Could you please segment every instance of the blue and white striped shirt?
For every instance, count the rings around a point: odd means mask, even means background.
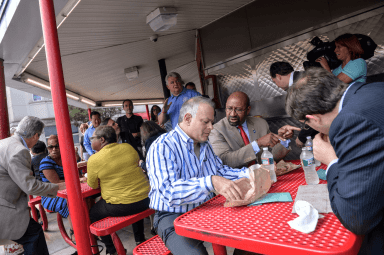
[[[147,166],[151,189],[149,196],[151,201],[150,208],[161,211],[180,213],[184,213],[196,207],[210,199],[214,196],[214,190],[211,179],[212,175],[218,175],[231,180],[235,180],[244,177],[249,178],[249,174],[247,168],[237,169],[231,168],[223,164],[221,160],[215,155],[209,142],[200,143],[200,158],[199,160],[194,152],[193,141],[177,124],[174,130],[159,137],[151,146],[148,152],[146,166]]]

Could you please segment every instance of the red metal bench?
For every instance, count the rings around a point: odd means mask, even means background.
[[[167,248],[160,237],[157,235],[146,241],[135,247],[133,251],[133,255],[172,255],[172,254]]]
[[[130,225],[155,213],[155,211],[151,209],[148,209],[140,213],[134,215],[119,217],[108,217],[94,223],[90,225],[90,230],[93,235],[100,236],[111,235],[114,244],[118,255],[126,254],[123,246],[120,239],[116,233],[119,230]]]
[[[45,231],[48,229],[48,223],[46,214],[44,209],[41,204],[41,198],[42,197],[38,196],[34,198],[33,197],[32,195],[29,195],[29,200],[28,205],[31,209],[32,214],[32,218],[37,222],[39,222],[38,220],[38,216],[37,211],[35,205],[39,205],[39,210],[43,224],[42,227],[44,232]]]

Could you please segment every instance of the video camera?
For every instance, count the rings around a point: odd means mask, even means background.
[[[306,70],[309,67],[321,67],[320,63],[315,61],[320,57],[324,57],[327,61],[329,66],[332,70],[336,68],[341,65],[341,61],[337,59],[336,55],[334,51],[336,46],[335,45],[335,41],[329,42],[323,42],[320,38],[316,36],[309,42],[316,47],[307,53],[307,59],[309,59],[302,64]],[[359,41],[361,46],[364,51],[364,53],[361,57],[366,60],[372,57],[377,46],[377,44],[368,36],[360,34],[355,34]]]

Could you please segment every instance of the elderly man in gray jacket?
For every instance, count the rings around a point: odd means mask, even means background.
[[[44,183],[35,179],[31,170],[31,157],[28,149],[33,147],[39,139],[44,127],[44,123],[36,117],[27,116],[22,119],[17,128],[14,136],[0,140],[0,233],[0,239],[12,240],[24,246],[25,255],[42,255],[49,254],[42,227],[35,221],[30,216],[28,208],[28,195],[34,195],[56,197],[57,191],[65,189],[65,183],[54,184],[48,183]]]

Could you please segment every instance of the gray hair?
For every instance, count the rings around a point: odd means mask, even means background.
[[[16,127],[11,127],[10,130],[10,135],[12,136],[15,132],[16,131]]]
[[[170,85],[168,83],[168,78],[171,77],[177,78],[181,83],[182,86],[184,83],[179,73],[175,72],[170,72],[170,74],[169,72],[165,78],[166,84],[166,85]]]
[[[45,125],[44,124],[39,118],[31,116],[27,116],[22,119],[18,125],[16,130],[15,133],[25,139],[27,139],[33,137],[37,132],[39,136],[40,136],[43,131]]]
[[[100,138],[102,137],[106,140],[108,144],[112,143],[116,143],[117,142],[117,138],[116,133],[113,127],[104,125],[105,126],[101,126],[97,127],[94,133],[94,135]]]
[[[192,118],[195,118],[199,107],[202,104],[207,104],[214,108],[215,106],[214,102],[210,99],[205,97],[199,96],[191,98],[190,99],[183,103],[182,108],[181,106],[178,122],[179,124],[183,122],[184,116],[188,113],[192,115]]]
[[[306,120],[306,115],[320,114],[322,115],[331,112],[336,106],[343,95],[344,91],[348,88],[348,84],[344,83],[331,73],[322,68],[309,68],[288,90],[286,100],[286,113],[297,120]]]

